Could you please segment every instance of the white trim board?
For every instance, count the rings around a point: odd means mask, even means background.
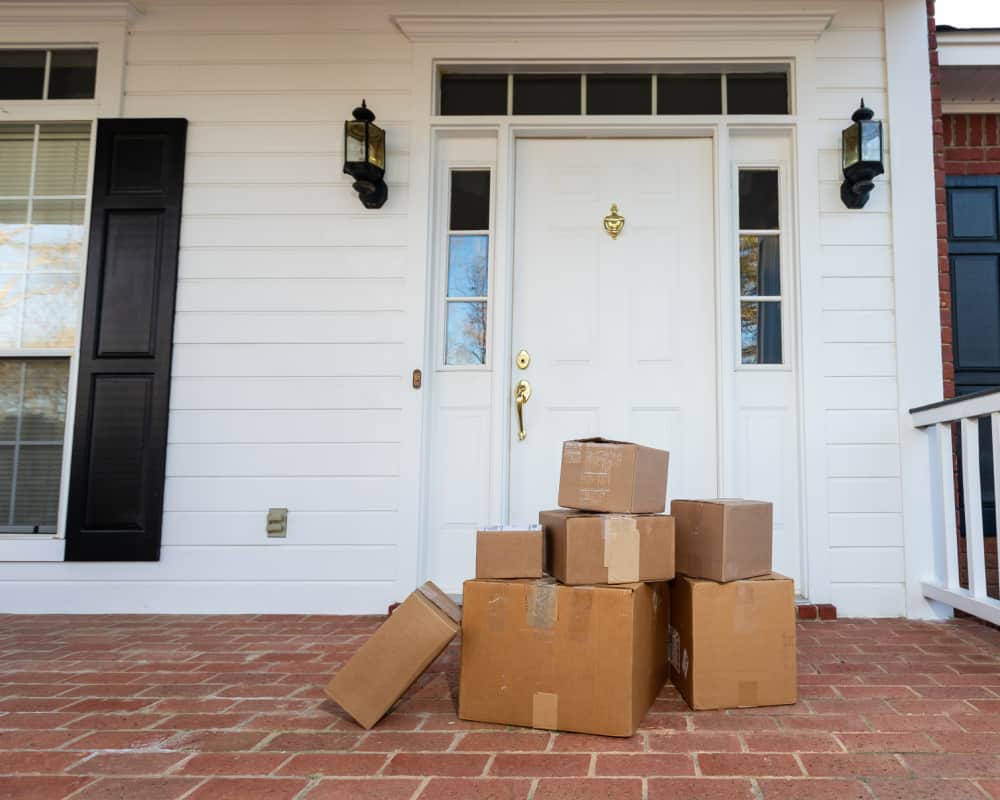
[[[835,13],[828,11],[748,12],[689,13],[665,11],[656,13],[538,14],[489,14],[441,13],[401,14],[392,17],[393,24],[412,42],[504,41],[534,39],[660,40],[701,38],[708,39],[798,39],[815,40],[829,27]]]

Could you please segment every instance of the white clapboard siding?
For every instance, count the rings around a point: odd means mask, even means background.
[[[406,64],[379,62],[331,61],[323,63],[272,63],[260,64],[243,62],[228,64],[131,64],[127,73],[126,92],[130,94],[173,93],[227,93],[244,91],[248,85],[261,92],[322,92],[338,84],[404,92],[409,90],[409,76]]]
[[[864,546],[866,547],[831,548],[830,557],[831,578],[836,582],[869,583],[881,581],[888,582],[901,582],[905,579],[903,552],[903,547],[884,547]]]
[[[132,32],[129,42],[129,62],[131,66],[146,64],[232,64],[236,63],[306,61],[313,63],[325,60],[380,64],[395,62],[410,63],[413,47],[399,32],[382,34],[370,32],[363,36],[348,32],[279,34],[269,31],[254,33],[201,33],[197,35],[152,31]]]
[[[136,32],[201,34],[212,33],[256,33],[269,34],[318,32],[362,34],[370,32],[385,34],[394,31],[389,19],[389,5],[376,2],[343,2],[321,3],[291,0],[286,3],[272,1],[265,3],[252,1],[239,3],[183,3],[159,2],[145,14],[137,16],[130,29]]]
[[[896,444],[898,440],[898,427],[896,423],[897,417],[895,411],[889,410],[828,410],[825,415],[826,444]]]
[[[333,377],[279,376],[255,377],[225,376],[180,376],[175,374],[171,380],[170,407],[177,410],[217,410],[366,409],[381,410],[398,409],[405,381],[398,377],[370,376]]]
[[[860,376],[885,377],[895,375],[896,368],[895,345],[891,343],[851,343],[833,342],[823,346],[823,362],[824,375],[828,377]]]
[[[210,123],[194,123],[189,126],[187,137],[187,150],[189,157],[206,153],[223,154],[246,153],[257,155],[268,153],[321,153],[331,157],[343,154],[343,120],[332,121],[285,123],[220,122]],[[410,127],[408,123],[384,121],[380,114],[376,122],[385,130],[387,154],[394,159],[396,155],[406,155],[409,151]]]
[[[181,279],[227,278],[242,279],[267,278],[283,279],[298,278],[382,278],[403,276],[407,267],[407,248],[403,245],[366,244],[355,246],[344,245],[321,247],[288,246],[279,248],[207,246],[203,248],[188,248],[180,252],[179,273]]]
[[[898,408],[897,388],[895,378],[889,377],[874,378],[870,377],[827,377],[822,380],[823,396],[827,410],[870,409],[879,409],[886,410]]]
[[[334,152],[306,152],[264,152],[248,158],[246,153],[224,154],[211,153],[192,154],[186,163],[186,184],[258,184],[262,183],[331,185],[349,191],[353,180],[343,173],[343,156]],[[390,180],[398,184],[405,183],[408,173],[408,159],[405,153],[389,154],[386,159],[391,165]],[[364,210],[355,196],[355,206],[350,209],[360,216]],[[389,211],[387,206],[377,215],[368,216],[382,216]]]
[[[167,511],[164,515],[163,541],[166,546],[217,546],[232,547],[255,546],[286,547],[355,545],[394,545],[399,539],[398,513],[394,512],[316,511],[289,510],[286,537],[273,539],[266,536],[266,514],[259,509],[230,512],[184,511]]]
[[[168,439],[170,444],[179,443],[392,443],[401,441],[400,413],[393,410],[311,410],[212,410],[170,411]]]
[[[240,511],[253,508],[284,507],[307,511],[391,511],[398,509],[398,477],[256,477],[240,476],[236,477],[168,477],[165,486],[164,510],[217,511]]]
[[[880,25],[868,30],[856,28],[839,28],[841,16],[839,13],[832,26],[818,40],[816,46],[817,59],[823,66],[824,73],[835,67],[829,61],[849,61],[851,56],[863,55],[880,60],[884,58],[884,34]]]
[[[216,184],[190,184],[185,188],[184,203],[185,217],[219,214],[241,214],[262,216],[296,214],[355,214],[361,209],[358,198],[349,183],[339,180],[326,184],[319,183],[278,185],[262,183],[253,184],[232,182],[223,182]],[[388,186],[391,199],[384,207],[387,213],[403,213],[407,210],[409,193],[405,184],[393,182]]]
[[[842,342],[893,342],[895,338],[895,316],[891,310],[848,310],[825,310],[822,315],[824,339],[827,343]]]
[[[873,245],[891,245],[891,227],[889,214],[865,210],[865,213],[849,215],[837,212],[821,214],[820,232],[822,244],[837,244],[847,239],[856,244]]]
[[[343,477],[352,476],[397,477],[400,473],[399,445],[395,443],[375,444],[190,444],[174,443],[169,449],[167,461],[167,475],[173,477],[215,477],[260,476],[283,477],[308,476]]]
[[[906,607],[905,591],[903,583],[899,582],[849,583],[833,582],[832,587],[831,601],[837,607],[839,615],[846,618],[853,617],[892,617],[901,615]]]
[[[900,473],[900,461],[899,448],[894,444],[861,444],[857,445],[828,445],[826,450],[828,476],[833,477],[898,477]]]
[[[259,374],[274,376],[398,376],[402,370],[403,347],[398,343],[302,344],[279,344],[261,343],[248,345],[244,344],[178,345],[174,349],[173,370],[178,376],[224,376],[247,377]]]
[[[829,483],[829,504],[831,512],[860,512],[889,513],[901,511],[901,493],[899,478],[830,478]]]
[[[177,307],[179,311],[208,311],[219,312],[242,311],[392,311],[401,309],[403,286],[402,278],[278,278],[242,279],[236,278],[198,279],[183,279],[178,282]]]
[[[826,277],[891,277],[893,273],[892,250],[890,246],[861,246],[850,244],[842,244],[832,245],[828,244],[823,246],[819,266],[821,274]],[[828,293],[825,289],[824,296]]]
[[[404,316],[401,311],[389,310],[322,312],[289,311],[279,312],[258,310],[234,312],[178,312],[176,316],[174,339],[176,343],[351,343],[398,342],[404,339]]]
[[[124,107],[126,116],[152,117],[157,116],[181,116],[195,122],[253,122],[258,123],[305,122],[311,123],[343,121],[363,96],[378,115],[380,121],[408,120],[413,102],[410,95],[391,91],[378,91],[363,87],[308,94],[297,93],[245,94],[130,94],[125,97]]]
[[[830,515],[830,547],[903,547],[904,540],[901,516],[895,513],[881,514],[835,513]]]
[[[821,181],[820,186],[820,210],[825,214],[856,214],[857,212],[844,206],[840,196],[841,181]],[[865,208],[865,213],[887,213],[889,209],[889,203],[891,195],[890,181],[879,178],[876,181],[876,189],[870,194],[868,203]],[[835,133],[839,137],[839,130]]]
[[[243,215],[218,215],[186,218],[181,228],[181,247],[196,246],[262,246],[267,247],[300,246],[360,245],[375,240],[390,244],[403,244],[406,240],[408,220],[405,215],[393,215],[386,213],[380,216],[316,214],[269,215],[265,220]]]
[[[893,308],[893,282],[891,278],[873,277],[832,277],[823,279],[823,306],[825,310],[888,310]]]

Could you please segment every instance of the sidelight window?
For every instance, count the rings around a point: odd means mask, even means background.
[[[76,346],[84,252],[86,194],[88,183],[91,123],[0,124],[0,533],[50,533],[55,532],[61,472],[70,358]]]
[[[741,169],[738,176],[739,190],[739,287],[741,364],[783,364],[782,333],[781,233],[779,219],[778,171],[771,169]]]

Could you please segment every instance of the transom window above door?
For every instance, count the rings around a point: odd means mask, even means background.
[[[477,72],[454,68],[440,73],[438,114],[445,116],[559,115],[563,116],[632,115],[785,115],[790,113],[789,75],[783,67],[767,67],[757,71],[722,70],[716,71],[656,71],[637,68],[635,72],[571,72],[531,70],[515,73]]]

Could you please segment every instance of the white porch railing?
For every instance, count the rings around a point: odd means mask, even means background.
[[[1000,602],[987,595],[986,553],[983,529],[979,426],[981,418],[990,417],[992,425],[992,437],[994,497],[1000,500],[1000,390],[991,390],[911,409],[913,425],[927,432],[931,459],[930,489],[933,511],[933,527],[937,560],[936,579],[922,582],[924,597],[938,601],[1000,626]],[[959,577],[959,544],[956,509],[956,490],[952,425],[957,422],[960,426],[962,473],[962,501],[968,570],[968,588],[961,588]],[[995,508],[1000,518],[1000,501]],[[991,540],[993,548],[999,538]]]

